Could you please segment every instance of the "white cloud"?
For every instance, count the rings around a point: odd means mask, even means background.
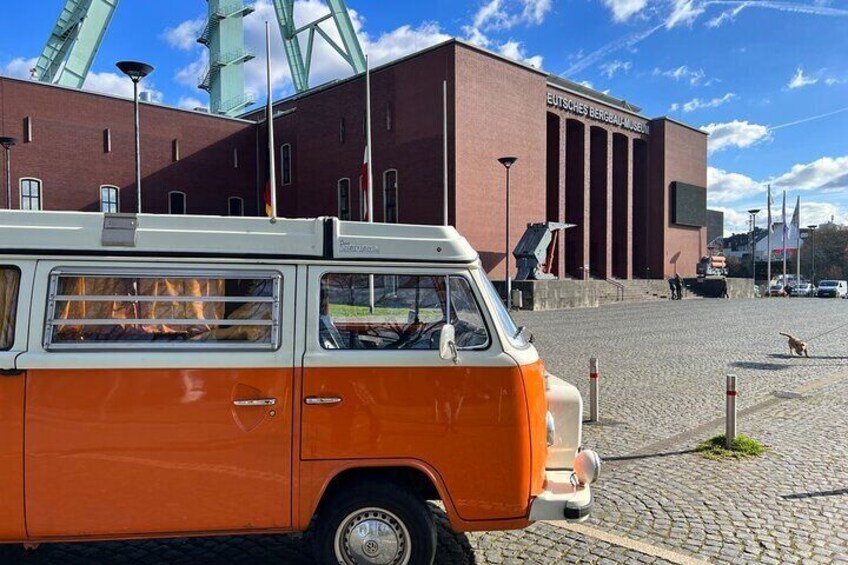
[[[787,172],[775,178],[771,181],[774,186],[790,189],[798,189],[811,190],[815,189],[842,190],[848,189],[848,156],[834,158],[830,157],[824,157],[807,164],[796,164]]]
[[[723,96],[707,100],[703,100],[699,98],[695,98],[682,104],[676,103],[672,104],[670,108],[670,112],[674,112],[681,110],[687,113],[701,109],[718,107],[736,98],[735,93],[727,93]]]
[[[820,78],[814,76],[806,75],[800,65],[787,85],[788,89],[795,89],[810,85],[816,84]]]
[[[552,0],[490,0],[481,4],[474,16],[471,24],[462,27],[466,41],[488,49],[494,43],[486,33],[508,30],[518,25],[541,25],[552,8]],[[521,59],[535,66],[541,66],[541,56],[526,58]],[[503,53],[507,45],[515,42],[511,40],[502,44],[499,50]]]
[[[641,11],[647,4],[647,0],[602,0],[605,6],[611,10],[613,16],[613,20],[617,22],[622,22],[626,21],[632,16]]]
[[[764,187],[762,183],[758,182],[751,178],[740,173],[730,172],[714,167],[709,166],[707,171],[708,197],[711,205],[733,202],[749,197],[753,196],[764,191]]]
[[[544,21],[547,14],[552,8],[552,0],[522,0],[523,5],[522,16],[523,21],[530,24],[541,25]]]
[[[737,6],[725,11],[708,21],[706,25],[711,28],[718,28],[726,22],[733,22],[737,15],[750,5],[746,2],[742,2]]]
[[[734,120],[726,123],[711,123],[700,128],[709,134],[708,143],[708,150],[710,154],[730,147],[743,148],[749,147],[770,137],[770,131],[767,126],[750,123],[746,121]]]
[[[192,50],[197,44],[197,40],[206,25],[206,18],[202,17],[197,19],[184,21],[175,27],[166,29],[162,36],[170,45],[179,49],[187,51]]]
[[[671,29],[679,25],[691,25],[697,17],[703,13],[705,9],[704,5],[694,0],[672,0],[672,10],[665,22],[666,29]]]
[[[848,224],[848,210],[841,206],[836,204],[825,202],[806,202],[802,198],[800,216],[802,225],[821,225],[832,221],[842,225]]]
[[[499,47],[499,53],[514,60],[523,62],[536,68],[541,68],[543,61],[542,56],[527,56],[522,43],[514,40],[511,40],[506,42]]]
[[[37,58],[31,58],[27,59],[22,57],[14,58],[2,68],[2,74],[10,77],[27,79],[31,77],[31,71],[35,66],[37,62]]]
[[[117,96],[127,98],[133,98],[133,85],[131,80],[125,76],[121,74],[109,72],[89,72],[83,86],[84,90]],[[153,84],[149,79],[145,79],[140,84],[140,93],[148,92],[152,102],[161,103],[163,98],[163,93],[155,89]]]
[[[749,230],[749,214],[745,211],[738,211],[730,208],[718,206],[710,206],[710,210],[716,210],[724,213],[724,235],[726,236],[735,233],[742,233]]]
[[[511,29],[517,25],[541,25],[552,8],[552,0],[491,0],[483,3],[474,15],[473,22],[473,27],[483,31]]]
[[[701,69],[695,70],[690,68],[686,65],[682,65],[676,68],[670,69],[664,71],[658,68],[654,69],[652,74],[655,76],[661,76],[673,79],[676,81],[686,80],[693,86],[698,84],[706,77],[705,72]]]
[[[600,66],[601,74],[605,76],[609,79],[611,79],[620,71],[625,73],[629,72],[632,67],[632,63],[628,61],[626,62],[618,60],[614,60]]]
[[[197,98],[184,96],[179,99],[178,103],[178,107],[183,109],[194,110],[199,108],[208,109],[208,104],[204,102]]]

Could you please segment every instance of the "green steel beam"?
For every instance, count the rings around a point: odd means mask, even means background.
[[[120,0],[67,0],[52,31],[46,45],[33,70],[33,78],[38,81],[53,83],[78,88],[82,87],[116,8]]]
[[[308,91],[312,64],[314,36],[316,32],[350,65],[355,74],[365,72],[365,58],[355,31],[344,0],[326,0],[330,10],[330,14],[297,28],[294,19],[294,0],[273,0],[296,92]],[[321,23],[332,18],[341,40],[341,45],[331,39],[328,33],[321,27]],[[303,32],[308,32],[307,57],[304,59],[298,37]]]
[[[236,116],[246,107],[253,103],[253,95],[245,92],[244,63],[254,58],[254,55],[245,49],[243,19],[255,10],[252,6],[246,6],[242,0],[208,0],[208,13],[207,24],[197,41],[209,49],[209,66],[200,79],[198,87],[209,92],[210,100],[210,112],[223,115]]]

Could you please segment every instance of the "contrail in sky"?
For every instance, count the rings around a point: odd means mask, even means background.
[[[695,3],[692,7],[693,20],[711,5],[722,6],[734,6],[733,15],[738,14],[743,8],[762,8],[794,13],[824,16],[848,17],[848,9],[837,8],[774,0],[706,0],[705,2]],[[622,49],[631,47],[648,38],[661,28],[669,25],[673,12],[660,24],[642,31],[624,36],[605,45],[575,62],[561,74],[567,77],[576,74],[597,63],[613,53]]]
[[[848,111],[848,106],[843,108],[839,109],[829,112],[789,122],[775,126],[769,127],[769,131],[772,131],[783,128],[797,125],[831,116],[842,113]]]

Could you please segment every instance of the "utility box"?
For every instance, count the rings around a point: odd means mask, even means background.
[[[555,247],[561,231],[575,226],[571,224],[553,222],[545,223],[532,223],[528,224],[525,232],[513,252],[517,265],[517,274],[514,280],[549,280],[557,278],[551,273]]]

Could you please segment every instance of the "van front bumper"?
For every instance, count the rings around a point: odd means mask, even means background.
[[[571,479],[572,471],[568,470],[559,471],[547,470],[545,481],[545,490],[534,499],[531,505],[529,521],[554,520],[584,521],[589,515],[593,505],[593,499],[590,486],[572,484]]]

